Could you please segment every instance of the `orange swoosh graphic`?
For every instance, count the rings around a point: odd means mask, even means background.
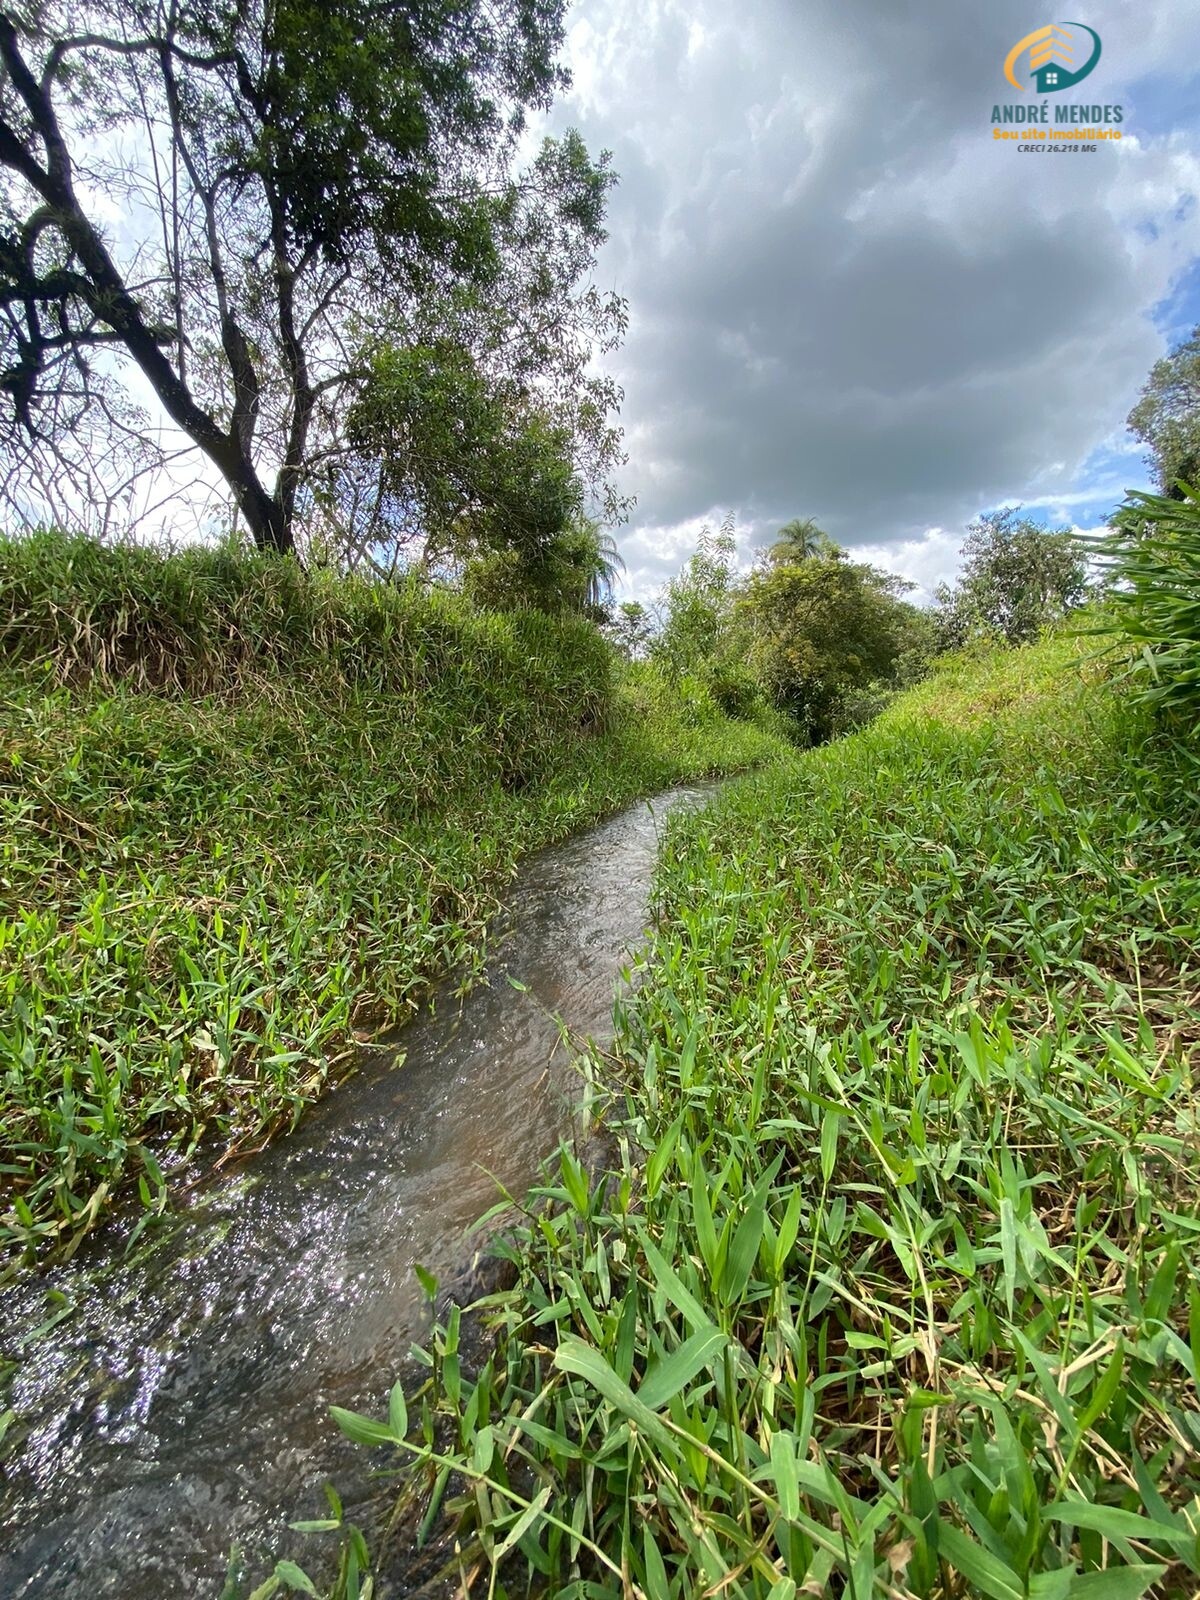
[[[1017,60],[1025,49],[1040,45],[1042,52],[1034,65],[1041,65],[1054,50],[1065,52],[1066,58],[1070,60],[1071,46],[1070,36],[1065,34],[1053,23],[1033,32],[1020,40],[1012,49],[1005,60],[1004,69],[1007,80],[1019,91],[1025,92],[1025,87],[1017,80],[1014,70]]]

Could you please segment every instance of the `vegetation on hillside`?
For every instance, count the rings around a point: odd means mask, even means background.
[[[162,1174],[205,1140],[224,1149],[248,1145],[291,1120],[352,1055],[352,1029],[402,1020],[442,970],[472,966],[497,892],[519,856],[632,798],[682,779],[762,761],[779,743],[759,727],[731,724],[698,686],[678,693],[648,666],[619,670],[593,625],[577,617],[479,613],[455,593],[303,573],[294,562],[199,551],[173,557],[51,536],[0,542],[0,609],[3,866],[0,882],[0,1175],[0,1249],[10,1259],[68,1249],[131,1187],[150,1210],[165,1202]]]
[[[455,1529],[451,1571],[493,1595],[790,1597],[802,1592],[1090,1596],[1184,1593],[1200,1579],[1200,1278],[1196,1270],[1196,1047],[1200,1034],[1200,816],[1185,756],[1161,745],[1080,644],[1063,638],[950,662],[862,733],[728,789],[708,810],[675,822],[660,871],[657,928],[617,1019],[613,1164],[592,1175],[564,1151],[508,1243],[519,1283],[475,1308],[497,1326],[497,1345],[477,1374],[460,1370],[458,1310],[431,1337],[425,1388],[394,1396],[388,1422],[338,1416],[350,1436],[403,1447],[414,1526]]]
[[[961,569],[955,583],[938,587],[937,630],[942,647],[957,647],[982,634],[1014,644],[1031,642],[1047,626],[1061,621],[1086,601],[1089,585],[1087,552],[1070,529],[1051,530],[1020,514],[1019,508],[1005,508],[985,514],[969,527],[961,553]]]
[[[753,706],[770,706],[783,716],[794,743],[813,746],[865,723],[880,712],[896,691],[920,679],[941,652],[978,641],[1026,642],[1078,609],[1089,597],[1088,554],[1068,530],[1053,531],[1012,509],[986,514],[967,528],[960,579],[939,589],[936,606],[922,609],[907,599],[912,583],[852,557],[807,517],[786,523],[747,573],[739,573],[732,521],[702,535],[699,548],[665,589],[655,617],[635,602],[623,605],[608,626],[611,639],[627,654],[657,660],[670,675],[699,675],[733,716]]]

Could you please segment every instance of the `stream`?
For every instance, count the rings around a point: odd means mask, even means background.
[[[30,1432],[4,1470],[0,1515],[0,1595],[5,1600],[218,1596],[235,1542],[260,1581],[280,1552],[306,1562],[316,1546],[287,1531],[288,1520],[327,1515],[321,1485],[334,1480],[365,1523],[384,1492],[364,1482],[370,1460],[343,1441],[327,1415],[330,1403],[382,1414],[388,1388],[427,1326],[427,1304],[412,1267],[418,1262],[446,1282],[467,1268],[480,1241],[466,1232],[497,1198],[496,1182],[521,1195],[569,1126],[580,1086],[554,1016],[578,1036],[607,1037],[622,960],[643,934],[662,818],[671,807],[699,804],[714,791],[707,785],[673,791],[527,860],[507,895],[484,978],[461,999],[444,983],[431,1006],[307,1114],[295,1133],[197,1187],[184,1209],[142,1239],[127,1260],[115,1227],[89,1244],[73,1262],[6,1292],[0,1348],[28,1348],[9,1403]],[[51,1289],[77,1308],[47,1335],[28,1339],[53,1311]]]

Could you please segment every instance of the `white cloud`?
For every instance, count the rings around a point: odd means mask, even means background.
[[[768,0],[736,14],[714,0],[580,0],[569,38],[577,90],[558,121],[576,121],[593,147],[610,146],[624,181],[614,197],[603,275],[631,300],[631,336],[616,368],[625,388],[630,463],[625,482],[641,503],[621,541],[636,586],[653,589],[692,546],[691,531],[718,505],[731,505],[759,544],[788,516],[813,514],[836,538],[886,565],[903,562],[924,591],[951,573],[962,526],[982,508],[1008,498],[1069,508],[1090,498],[1080,470],[1101,445],[1119,445],[1124,417],[1163,340],[1148,315],[1200,251],[1200,139],[1193,123],[1149,138],[1131,120],[1121,144],[1069,156],[1024,156],[990,139],[991,104],[1012,98],[999,69],[1006,50],[1030,25],[1026,6],[1003,0],[983,11],[949,4],[879,8]],[[1192,71],[1175,18],[1135,16],[1112,0],[1092,10],[1106,52],[1092,82],[1097,100],[1124,101],[1129,84],[1152,73],[1167,84]]]

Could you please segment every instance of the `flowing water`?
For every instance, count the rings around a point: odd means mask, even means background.
[[[425,1325],[425,1304],[412,1265],[451,1277],[471,1259],[470,1225],[497,1199],[496,1180],[519,1195],[568,1127],[579,1084],[554,1016],[577,1034],[606,1035],[622,957],[643,932],[662,816],[671,806],[698,803],[709,789],[675,790],[527,862],[507,901],[485,981],[457,1000],[444,988],[436,1006],[404,1028],[396,1054],[376,1059],[317,1104],[293,1135],[203,1186],[186,1209],[123,1262],[113,1241],[5,1299],[0,1348],[16,1346],[53,1311],[45,1291],[53,1287],[77,1308],[49,1334],[31,1342],[10,1403],[31,1431],[11,1463],[0,1526],[0,1597],[140,1600],[219,1595],[230,1545],[240,1543],[260,1577],[272,1552],[298,1549],[287,1520],[326,1514],[320,1485],[331,1477],[362,1503],[364,1455],[345,1444],[327,1418],[330,1403],[381,1413],[387,1389]]]

